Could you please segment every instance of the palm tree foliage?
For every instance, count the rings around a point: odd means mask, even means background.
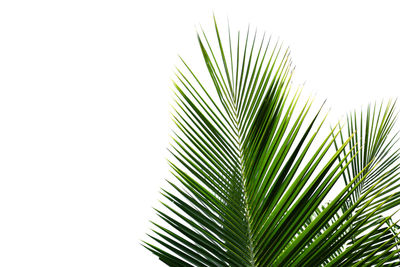
[[[325,119],[321,110],[311,112],[312,100],[307,99],[303,105],[299,104],[300,93],[291,91],[292,68],[289,51],[262,36],[261,41],[247,31],[245,36],[232,37],[229,28],[226,44],[215,22],[216,45],[212,46],[204,31],[198,34],[198,41],[212,85],[206,87],[182,59],[185,71],[178,70],[175,86],[176,102],[173,118],[177,128],[172,144],[170,165],[174,180],[168,182],[172,188],[162,191],[164,209],[155,210],[163,223],[155,223],[149,241],[142,244],[169,266],[316,266],[399,265],[398,228],[390,215],[400,202],[400,194],[397,190],[400,167],[398,160],[400,153],[394,149],[396,138],[392,131],[396,116],[394,103],[375,105],[349,115],[345,126],[338,124],[324,137],[320,132]],[[342,180],[344,185],[331,201],[327,202],[327,196]],[[216,98],[210,90],[215,90]]]

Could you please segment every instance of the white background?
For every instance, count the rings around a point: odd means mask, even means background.
[[[212,11],[223,25],[228,17],[232,24],[243,28],[249,24],[282,40],[291,47],[293,59],[296,65],[295,83],[302,84],[319,99],[328,99],[328,106],[332,107],[331,117],[335,120],[350,110],[377,99],[400,96],[400,56],[400,6],[394,1],[218,1],[26,1],[12,0],[0,2],[0,266],[162,266],[155,257],[138,244],[150,227],[149,220],[155,217],[152,208],[160,200],[159,188],[169,176],[166,161],[170,130],[171,78],[180,53],[188,62],[198,65],[200,72],[205,71],[199,56],[195,32],[200,23],[206,28],[212,26]]]

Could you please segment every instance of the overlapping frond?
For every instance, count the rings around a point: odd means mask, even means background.
[[[173,118],[177,127],[171,147],[172,158],[170,164],[174,179],[170,181],[171,189],[162,191],[164,210],[156,210],[163,223],[154,223],[154,232],[148,236],[154,241],[144,242],[145,246],[169,266],[308,266],[369,263],[377,259],[379,263],[396,260],[397,233],[389,219],[382,217],[383,213],[397,205],[400,200],[398,194],[393,194],[397,186],[398,168],[397,153],[387,154],[394,142],[384,143],[392,127],[393,108],[383,112],[382,125],[377,126],[367,119],[368,137],[350,127],[347,138],[338,124],[321,142],[315,141],[325,119],[320,114],[322,109],[311,115],[311,99],[300,105],[300,94],[291,90],[292,67],[289,52],[263,36],[251,35],[249,29],[243,39],[239,32],[234,42],[229,29],[226,44],[215,22],[216,46],[212,45],[207,35],[202,30],[198,35],[199,46],[213,87],[206,86],[194,73],[186,62],[182,60],[185,70],[178,70],[175,83],[176,103]],[[342,176],[346,179],[346,187],[331,201],[325,204],[326,197]],[[379,250],[367,244],[378,240],[383,244]],[[360,135],[368,147],[367,151],[359,148]],[[372,116],[368,111],[367,118]]]
[[[349,246],[354,249],[352,257],[347,258],[345,262],[349,264],[373,264],[370,262],[375,261],[390,255],[398,264],[398,253],[396,253],[398,241],[396,230],[397,225],[391,222],[391,215],[400,203],[399,191],[400,167],[398,160],[400,156],[399,150],[395,146],[397,139],[397,133],[393,133],[393,127],[396,120],[397,114],[395,114],[395,102],[389,101],[385,106],[382,102],[379,106],[378,104],[370,105],[364,110],[358,113],[354,112],[347,116],[347,134],[356,132],[349,144],[353,144],[361,150],[361,151],[350,164],[348,171],[343,173],[344,184],[348,184],[349,178],[365,169],[359,179],[362,180],[356,187],[347,203],[343,207],[343,211],[354,205],[366,191],[371,190],[371,195],[380,194],[369,205],[365,211],[377,210],[368,220],[369,223],[355,231]],[[353,222],[355,225],[366,219],[365,216],[362,216]],[[380,183],[374,189],[370,190],[376,183]],[[344,140],[344,133],[341,133],[341,140]],[[373,169],[370,167],[374,165]],[[387,261],[390,262],[388,257]]]

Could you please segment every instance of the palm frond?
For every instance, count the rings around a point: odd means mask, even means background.
[[[393,127],[397,117],[395,113],[395,102],[390,101],[384,106],[383,102],[379,105],[368,105],[367,109],[359,113],[355,112],[349,114],[347,118],[348,129],[347,133],[358,132],[352,138],[349,144],[353,144],[362,150],[350,164],[351,168],[343,174],[344,183],[348,184],[348,177],[352,177],[362,169],[371,161],[375,166],[374,170],[368,173],[369,166],[361,177],[365,176],[365,178],[355,189],[350,199],[343,207],[344,210],[351,206],[359,199],[362,194],[368,190],[379,181],[379,185],[374,188],[370,193],[374,194],[381,192],[370,204],[366,211],[378,209],[369,220],[371,222],[355,231],[350,244],[353,248],[357,242],[358,251],[346,262],[353,264],[370,264],[369,259],[373,257],[374,261],[384,258],[385,254],[391,255],[397,248],[398,240],[396,230],[397,225],[389,222],[391,222],[391,217],[383,216],[399,205],[399,200],[398,183],[400,175],[398,161],[400,154],[398,149],[393,149],[397,140],[397,133],[393,133]],[[398,256],[395,252],[391,257],[398,263]],[[365,219],[365,216],[361,216],[355,223],[356,224]]]
[[[154,223],[154,232],[148,236],[153,240],[142,244],[169,266],[309,266],[368,263],[397,262],[397,226],[382,214],[398,205],[400,197],[396,192],[399,166],[397,152],[390,152],[396,140],[386,141],[393,127],[394,105],[379,109],[382,115],[368,109],[365,119],[350,115],[346,139],[341,126],[337,126],[318,143],[316,138],[325,120],[321,109],[311,113],[312,100],[308,99],[300,106],[300,93],[291,89],[292,67],[289,50],[247,30],[244,40],[238,32],[237,39],[233,40],[229,27],[226,44],[214,19],[216,46],[211,45],[211,41],[203,30],[198,35],[199,46],[213,87],[206,86],[194,73],[186,62],[182,60],[185,70],[178,70],[175,85],[175,111],[172,117],[177,127],[170,150],[172,157],[170,164],[174,180],[169,181],[171,187],[162,191],[164,209],[155,210],[164,223]],[[345,180],[345,186],[332,201],[326,204],[326,197],[342,176]],[[356,123],[363,123],[359,132]]]

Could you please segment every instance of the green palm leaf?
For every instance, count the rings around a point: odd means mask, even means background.
[[[288,49],[283,51],[281,46],[247,31],[244,39],[239,32],[234,42],[229,29],[226,45],[215,22],[216,46],[212,46],[203,30],[197,37],[212,85],[206,87],[182,59],[185,71],[178,70],[175,86],[176,103],[173,118],[177,128],[171,147],[172,158],[170,164],[174,180],[170,181],[170,189],[162,191],[164,209],[155,210],[164,223],[154,223],[153,233],[149,235],[152,240],[142,244],[170,266],[300,266],[373,264],[398,263],[398,238],[396,225],[384,214],[399,204],[400,194],[396,192],[399,166],[397,151],[391,152],[396,139],[388,139],[394,124],[394,105],[374,109],[368,108],[366,115],[349,115],[347,134],[339,124],[320,142],[315,141],[326,118],[320,116],[322,109],[311,115],[311,99],[299,106],[300,93],[291,91],[292,68]],[[342,176],[346,185],[331,202],[326,203],[326,197]]]

